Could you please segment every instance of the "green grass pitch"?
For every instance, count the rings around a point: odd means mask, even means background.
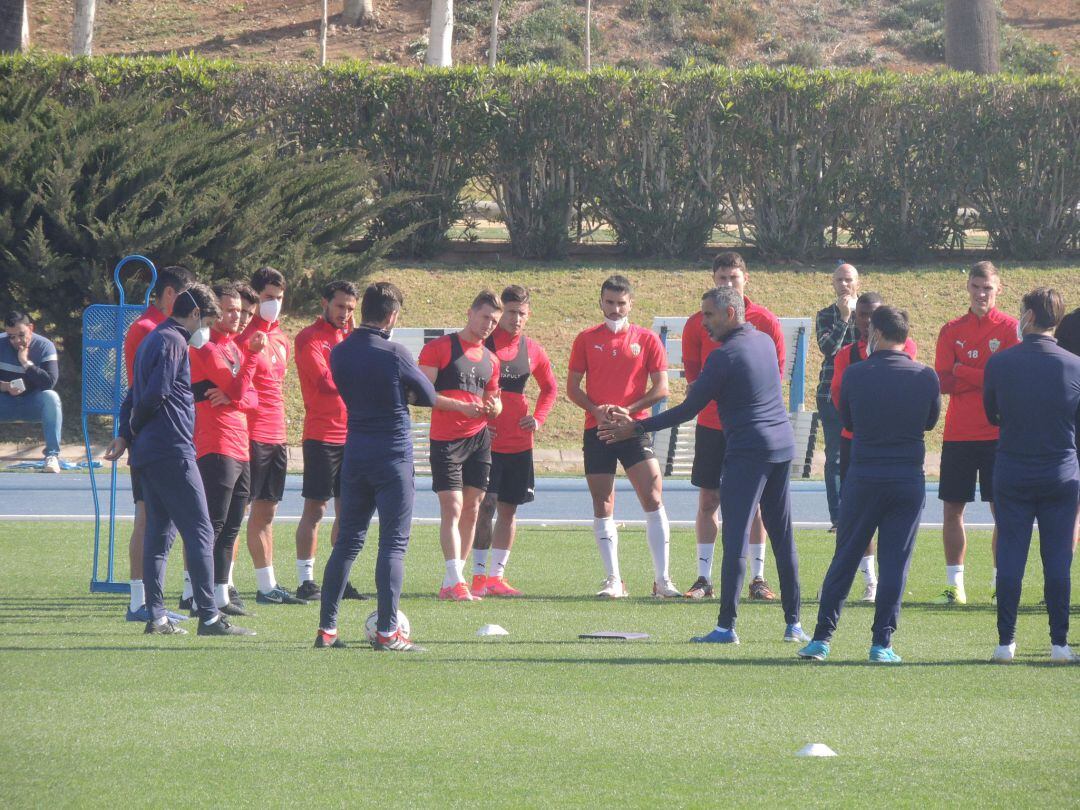
[[[592,598],[601,574],[591,532],[523,528],[507,573],[528,599],[448,605],[433,598],[442,569],[434,528],[418,528],[409,555],[403,607],[428,655],[374,654],[362,641],[362,623],[373,603],[346,603],[340,624],[347,651],[314,651],[317,607],[258,607],[255,639],[146,638],[140,625],[121,621],[126,598],[89,594],[90,525],[2,523],[0,555],[8,578],[0,608],[0,807],[573,806],[1075,806],[1080,786],[1080,667],[1050,666],[1037,549],[1030,560],[1019,627],[1017,663],[1003,668],[987,662],[996,640],[994,611],[988,604],[989,537],[974,534],[968,560],[968,607],[949,609],[930,605],[943,577],[940,532],[921,533],[895,647],[906,662],[893,669],[866,664],[872,609],[852,604],[845,610],[829,662],[801,663],[783,641],[779,605],[743,604],[738,648],[689,645],[688,638],[713,627],[717,603],[658,602],[645,597],[652,576],[642,531],[623,530],[621,552],[631,600],[604,604]],[[816,594],[834,543],[822,532],[798,531],[806,626],[814,625]],[[693,580],[693,535],[679,530],[673,536],[673,576],[683,588]],[[602,629],[645,631],[652,637],[644,642],[580,642],[578,633]],[[292,588],[292,525],[278,528],[278,577]],[[839,753],[832,759],[796,759],[794,752],[808,742],[824,742]],[[353,580],[370,591],[375,550],[369,547],[359,558]],[[242,550],[237,583],[246,595],[255,587],[248,558]],[[175,607],[181,572],[177,553],[169,577],[168,604]],[[508,638],[477,638],[475,630],[489,622],[505,626]]]

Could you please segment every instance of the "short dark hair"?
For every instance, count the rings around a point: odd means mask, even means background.
[[[878,330],[887,341],[894,343],[904,343],[908,339],[909,331],[909,321],[907,312],[892,306],[881,306],[875,310],[871,316],[871,324],[873,328]]]
[[[237,282],[235,285],[241,299],[244,304],[257,306],[259,302],[257,294],[251,286],[245,282]]]
[[[1080,355],[1080,308],[1077,308],[1062,318],[1055,331],[1055,338],[1060,346],[1074,354]]]
[[[476,310],[483,306],[490,306],[493,310],[501,312],[503,309],[502,303],[493,291],[485,289],[478,293],[471,304],[470,309]]]
[[[879,305],[883,304],[883,298],[878,292],[868,291],[859,295],[856,301],[856,306],[861,305]]]
[[[194,283],[179,295],[173,307],[173,315],[180,317],[189,317],[197,307],[202,318],[220,316],[221,312],[215,294],[207,285],[200,283]]]
[[[501,300],[503,304],[514,303],[519,303],[524,304],[529,302],[530,298],[530,294],[528,289],[519,285],[510,285],[505,287],[500,296]]]
[[[285,289],[285,278],[281,272],[269,266],[264,266],[255,271],[252,276],[251,285],[256,292],[261,292],[266,286],[272,285]]]
[[[156,281],[153,290],[154,299],[159,301],[168,287],[179,294],[196,282],[194,274],[186,268],[177,265],[158,268]]]
[[[359,298],[357,287],[352,282],[345,280],[334,280],[325,285],[322,292],[322,298],[327,301],[331,301],[338,292],[342,292],[354,298]]]
[[[1051,329],[1057,326],[1061,321],[1064,315],[1065,307],[1063,297],[1056,289],[1048,287],[1037,287],[1023,297],[1022,302],[1022,309],[1033,313],[1035,325],[1044,330]]]
[[[215,296],[219,300],[224,297],[234,297],[240,299],[242,297],[236,283],[231,281],[224,281],[213,285],[212,290]]]
[[[361,303],[361,322],[372,324],[382,324],[395,312],[403,308],[404,300],[402,292],[392,283],[388,281],[372,283],[364,291]]]
[[[618,293],[626,293],[632,297],[633,293],[632,286],[629,280],[624,276],[617,274],[613,274],[606,279],[602,284],[600,292],[601,297],[606,290]]]
[[[5,327],[10,328],[22,325],[31,325],[32,321],[26,312],[18,310],[11,310],[5,318]]]
[[[968,274],[968,278],[981,278],[987,280],[999,279],[1000,277],[997,269],[991,261],[985,260],[976,263],[971,267]]]
[[[745,274],[746,270],[746,264],[742,255],[734,251],[725,251],[716,255],[713,261],[711,272],[715,273],[719,268],[736,268],[741,269]]]

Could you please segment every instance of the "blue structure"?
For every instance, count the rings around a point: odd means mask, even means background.
[[[114,268],[114,281],[119,293],[119,305],[95,304],[87,307],[83,314],[82,382],[82,424],[95,513],[91,592],[129,593],[128,581],[117,582],[114,577],[115,550],[117,461],[112,461],[109,476],[108,541],[104,580],[101,577],[101,540],[103,516],[94,467],[87,420],[91,415],[112,417],[112,438],[118,436],[120,407],[128,388],[123,352],[124,339],[129,328],[140,316],[149,304],[149,298],[157,277],[156,266],[147,258],[140,255],[131,255],[122,259]],[[151,279],[142,304],[127,304],[120,276],[122,268],[130,262],[140,262],[150,268]]]

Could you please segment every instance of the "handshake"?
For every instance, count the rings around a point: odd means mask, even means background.
[[[607,404],[598,406],[593,412],[598,422],[598,438],[608,444],[628,439],[636,433],[637,424],[626,407]]]

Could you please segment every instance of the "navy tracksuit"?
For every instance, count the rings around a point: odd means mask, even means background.
[[[348,411],[347,437],[341,474],[341,494],[338,537],[324,571],[319,628],[335,629],[341,598],[353,563],[364,545],[371,519],[377,509],[379,517],[379,544],[375,570],[378,614],[377,629],[386,635],[394,631],[404,572],[403,558],[409,542],[415,487],[409,405],[433,406],[437,392],[403,345],[389,341],[389,333],[362,326],[330,351],[331,374]]]
[[[940,414],[940,387],[935,370],[911,360],[902,350],[879,350],[863,361],[846,369],[841,385],[840,414],[843,425],[853,433],[850,465],[842,485],[836,549],[823,584],[814,641],[829,641],[835,631],[841,611],[868,544],[877,530],[880,571],[872,630],[873,644],[888,648],[898,623],[902,597],[925,499],[924,462],[924,432],[934,428]]]
[[[690,420],[711,401],[715,400],[727,441],[720,498],[722,524],[721,605],[717,626],[734,629],[746,565],[750,528],[758,504],[775,555],[786,623],[793,624],[799,622],[800,596],[797,553],[794,542],[789,489],[791,462],[794,456],[794,436],[784,404],[774,342],[767,336],[745,322],[723,337],[723,345],[713,351],[682,404],[642,421],[643,430],[656,431]]]
[[[147,524],[144,537],[144,583],[147,606],[154,621],[165,615],[163,591],[167,557],[178,529],[184,544],[195,604],[203,622],[218,616],[213,590],[213,555],[214,533],[208,514],[201,476],[196,465],[194,442],[194,399],[191,385],[188,346],[189,332],[169,317],[144,339],[136,354],[132,384],[122,406],[119,429],[129,446],[129,463],[138,470],[143,490]]]
[[[1034,521],[1038,520],[1044,576],[1044,593],[1049,621],[1051,644],[1061,646],[1067,643],[1074,529],[1080,485],[1076,448],[1080,427],[1080,358],[1063,349],[1049,336],[1028,334],[1021,343],[989,359],[984,372],[984,406],[990,423],[1001,426],[994,470],[994,501],[998,533],[997,616],[999,643],[1005,645],[1014,642],[1018,607]]]

